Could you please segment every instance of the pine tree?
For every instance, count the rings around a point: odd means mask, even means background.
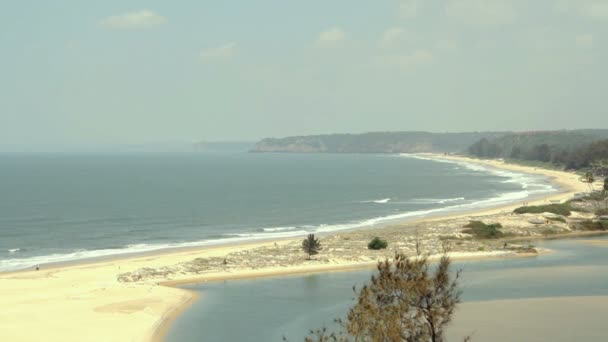
[[[402,254],[397,254],[392,262],[387,260],[378,264],[376,275],[372,276],[371,281],[357,292],[357,302],[350,310],[346,320],[336,320],[341,329],[335,332],[331,332],[324,328],[312,332],[304,341],[311,342],[357,342],[387,341],[404,342],[445,342],[445,331],[460,300],[461,292],[458,284],[459,272],[450,272],[451,261],[447,256],[442,257],[436,269],[430,270],[427,257],[408,258]],[[470,341],[470,336],[466,336],[463,341]]]
[[[303,240],[302,244],[302,248],[304,252],[308,254],[308,260],[310,260],[312,256],[318,254],[318,253],[322,248],[320,243],[318,239],[315,238],[314,234],[309,234],[306,239]]]

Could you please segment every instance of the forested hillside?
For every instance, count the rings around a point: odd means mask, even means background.
[[[536,161],[561,165],[570,169],[577,169],[587,167],[593,163],[608,159],[608,130],[576,130],[572,131],[530,132],[515,133],[492,139],[482,138],[468,148],[468,153],[474,156],[485,158],[500,158]]]
[[[483,138],[494,139],[507,134],[503,132],[440,133],[420,132],[375,132],[360,134],[340,134],[305,136],[288,137],[279,139],[267,138],[257,143],[254,152],[286,152],[309,153],[405,153],[428,152],[464,152],[471,144]]]

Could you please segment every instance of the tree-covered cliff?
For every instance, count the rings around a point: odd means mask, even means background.
[[[361,134],[338,134],[289,137],[277,139],[273,138],[264,139],[257,143],[254,152],[286,152],[309,153],[405,153],[428,152],[465,152],[469,146],[483,138],[494,139],[503,136],[508,133],[500,132],[439,133],[421,132],[373,132]]]

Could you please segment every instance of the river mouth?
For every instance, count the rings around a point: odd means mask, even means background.
[[[556,323],[551,334],[539,335],[539,327],[546,327],[551,312],[585,310],[598,311],[601,307],[592,300],[571,298],[595,296],[598,303],[606,303],[608,291],[608,237],[533,242],[539,247],[551,249],[555,252],[534,257],[455,262],[454,266],[463,270],[462,277],[463,303],[455,317],[455,322],[449,333],[458,341],[463,333],[476,332],[475,338],[492,339],[503,341],[570,341],[574,330],[580,337],[593,338],[602,327],[598,320],[574,320],[568,315],[562,315],[564,320],[569,319],[568,324]],[[302,340],[309,329],[331,325],[334,318],[343,317],[354,302],[353,285],[359,286],[369,279],[372,271],[358,271],[214,282],[184,287],[199,292],[203,297],[175,321],[168,334],[167,341],[198,341],[203,335],[207,341],[246,340],[280,341],[283,335],[294,341]],[[514,335],[501,339],[502,330],[493,328],[493,324],[525,330],[527,321],[531,334],[513,339]],[[494,319],[479,321],[480,313],[490,309],[497,312]],[[548,319],[533,318],[539,315]],[[590,245],[589,240],[597,241]]]

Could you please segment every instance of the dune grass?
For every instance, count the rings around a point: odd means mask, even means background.
[[[524,214],[528,213],[537,214],[541,214],[547,212],[552,213],[558,215],[566,216],[570,216],[573,210],[572,206],[568,203],[561,203],[557,204],[553,204],[534,206],[526,206],[520,207],[514,210],[514,213],[519,214]]]
[[[462,231],[464,233],[470,234],[479,239],[495,239],[503,237],[505,234],[500,230],[502,227],[500,223],[486,224],[481,221],[471,221],[463,228],[469,228]]]

